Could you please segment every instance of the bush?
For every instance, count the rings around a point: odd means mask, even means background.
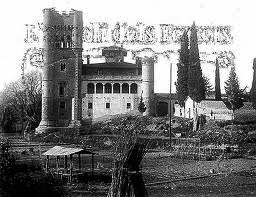
[[[53,197],[59,197],[64,196],[65,191],[63,182],[61,182],[50,174],[45,173],[40,163],[34,161],[30,162],[18,162],[14,157],[8,150],[9,145],[7,142],[3,142],[1,145],[2,154],[0,158],[0,195],[3,197],[19,197],[23,196],[30,197],[46,197],[44,196]]]

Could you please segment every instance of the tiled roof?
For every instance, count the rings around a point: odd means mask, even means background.
[[[106,62],[104,63],[88,64],[83,64],[83,67],[90,68],[138,68],[138,65],[136,64],[125,62]]]
[[[54,146],[54,147],[50,149],[44,153],[43,154],[43,155],[54,156],[58,156],[71,155],[80,153],[81,154],[96,154],[92,152],[84,149],[78,148],[69,148],[58,146]]]
[[[121,47],[114,45],[111,46],[103,48],[102,52],[103,51],[115,50],[122,51],[127,51],[127,50]]]
[[[200,102],[199,106],[203,108],[219,109],[224,109],[222,110],[228,109],[226,105],[223,101],[209,100],[204,100]]]

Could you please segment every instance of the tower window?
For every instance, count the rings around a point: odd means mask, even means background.
[[[60,41],[58,36],[56,36],[55,46],[56,48],[60,48],[61,46],[61,41]]]
[[[66,108],[66,104],[65,101],[60,101],[59,104],[59,108],[61,109],[65,109]]]
[[[131,103],[127,103],[127,109],[131,109]]]
[[[61,63],[60,65],[60,69],[61,71],[65,71],[66,69],[66,64],[65,63]]]
[[[65,87],[63,86],[59,86],[59,96],[64,96],[65,94]]]
[[[67,37],[67,48],[71,48],[72,47],[72,43],[71,36],[69,34]]]
[[[110,109],[110,103],[106,103],[106,109]]]
[[[92,103],[88,103],[88,109],[92,109],[93,108],[93,104]]]

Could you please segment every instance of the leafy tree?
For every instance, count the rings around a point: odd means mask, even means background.
[[[250,91],[252,104],[254,109],[256,109],[256,58],[254,58],[253,67],[254,72],[253,77],[252,86]]]
[[[229,104],[230,104],[229,108],[233,110],[233,112],[243,106],[243,90],[240,89],[240,87],[237,75],[236,74],[235,68],[236,67],[232,66],[229,75],[229,77],[225,83],[225,90],[228,100]]]
[[[196,29],[195,22],[193,22],[193,24],[191,28],[190,40],[189,59],[188,79],[188,89],[190,98],[197,103],[205,99],[205,86],[204,81],[202,76],[202,72],[200,64],[199,50],[198,47],[197,31]]]
[[[2,119],[1,124],[2,126],[6,124],[6,119],[9,123],[12,122],[13,126],[21,125],[22,130],[26,127],[32,130],[37,127],[40,121],[41,117],[41,74],[37,71],[32,71],[24,76],[24,78],[21,78],[16,81],[10,83],[6,85],[1,95],[1,103],[0,103],[3,115],[2,114]],[[8,120],[9,114],[13,114],[13,118]],[[7,132],[9,130],[4,130]]]
[[[219,67],[218,58],[216,58],[216,62],[215,64],[216,68],[215,73],[215,99],[217,100],[221,100],[221,95],[220,80],[220,74]]]
[[[141,95],[139,104],[138,105],[138,110],[140,113],[144,113],[146,111],[146,107],[144,102],[143,101],[142,95]]]
[[[213,90],[214,89],[211,83],[209,78],[207,76],[203,75],[203,77],[205,88],[205,92],[209,97],[210,94]]]
[[[185,30],[181,38],[181,45],[179,63],[177,64],[178,68],[177,73],[177,78],[176,89],[179,105],[182,107],[184,107],[186,99],[187,99],[188,95],[188,87],[187,83],[188,79],[187,75],[188,71],[189,59],[189,48],[188,50],[189,42],[187,32],[186,30]]]
[[[12,106],[9,105],[3,108],[3,110],[1,120],[1,126],[5,132],[6,131],[7,131],[11,133],[14,132],[16,132],[15,123],[18,119]]]

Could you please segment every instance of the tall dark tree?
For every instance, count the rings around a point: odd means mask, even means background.
[[[256,109],[256,58],[254,58],[253,64],[253,68],[254,72],[253,77],[252,86],[250,91],[252,104],[254,109]]]
[[[205,86],[202,74],[202,70],[201,69],[199,52],[198,45],[197,31],[196,29],[195,22],[193,22],[193,24],[191,28],[190,40],[189,59],[188,79],[188,89],[190,98],[197,103],[205,99]]]
[[[146,111],[146,107],[144,102],[143,101],[142,95],[141,93],[140,101],[138,105],[138,111],[142,114]]]
[[[188,87],[187,82],[188,78],[187,77],[189,61],[189,42],[188,38],[187,31],[185,30],[181,38],[181,45],[179,63],[177,64],[178,68],[177,73],[177,84],[176,89],[179,105],[182,107],[184,107],[185,103],[186,98],[187,100],[188,94]]]
[[[214,89],[211,83],[209,78],[207,76],[203,75],[204,82],[205,86],[205,95],[206,93],[209,97],[210,95],[213,91]]]
[[[216,62],[215,64],[216,68],[215,73],[215,99],[217,100],[221,100],[221,95],[220,80],[220,76],[219,65],[218,58],[216,58]]]
[[[232,66],[230,71],[228,80],[225,83],[225,90],[228,100],[229,104],[230,104],[229,108],[233,110],[233,112],[243,106],[243,90],[240,89],[240,87],[237,75],[236,74],[235,68],[236,67]]]

